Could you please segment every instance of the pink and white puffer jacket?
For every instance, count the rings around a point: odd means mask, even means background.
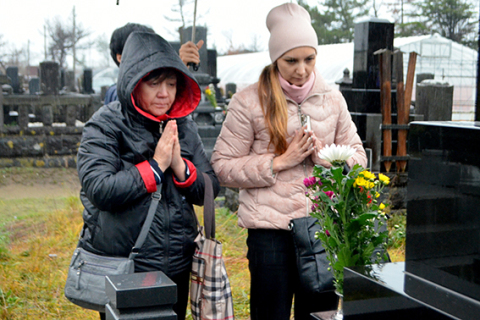
[[[311,205],[305,195],[306,188],[303,183],[304,178],[311,176],[315,164],[329,166],[326,161],[319,159],[318,155],[312,155],[300,164],[290,169],[272,175],[271,164],[275,155],[273,146],[269,144],[270,140],[257,92],[258,84],[256,83],[235,94],[229,104],[227,116],[216,142],[211,160],[212,166],[222,186],[239,188],[239,198],[238,223],[240,227],[252,229],[287,229],[291,219],[307,216]],[[296,131],[301,128],[299,113],[310,115],[312,130],[324,146],[334,143],[338,145],[350,145],[358,151],[346,163],[351,167],[357,163],[365,167],[367,162],[365,151],[342,94],[327,84],[316,71],[316,81],[309,95],[300,105],[288,98],[288,112],[287,143],[292,140]]]

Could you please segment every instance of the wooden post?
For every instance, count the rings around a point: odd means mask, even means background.
[[[417,55],[419,55],[415,52],[410,52],[409,59],[407,74],[407,77],[405,85],[405,92],[404,96],[405,100],[404,106],[405,105],[406,118],[409,119],[410,106],[411,102],[413,87]]]
[[[415,72],[417,52],[410,52],[408,66],[406,84],[405,82],[404,98],[403,96],[404,102],[403,101],[404,109],[404,113],[402,116],[405,122],[401,124],[409,124],[410,107],[412,95],[414,78]],[[402,156],[406,156],[406,143],[408,131],[404,130],[399,130],[398,146],[400,146],[400,137],[405,140],[404,145],[405,145],[404,150],[401,150],[402,155],[397,153],[400,152],[399,148],[396,155]],[[399,166],[402,172],[405,172],[407,161],[400,161]],[[397,111],[399,118],[401,112]]]
[[[391,124],[391,59],[392,55],[390,50],[386,49],[379,50],[374,53],[380,55],[379,61],[380,69],[380,79],[381,83],[380,90],[381,107],[382,115],[382,124],[387,126]],[[392,156],[392,133],[390,128],[386,129],[383,129],[383,156],[388,157]],[[383,162],[387,173],[390,172],[391,164],[391,160],[388,160]]]
[[[394,53],[395,71],[397,82],[396,98],[397,104],[397,125],[406,125],[408,122],[408,117],[406,118],[407,114],[404,109],[407,107],[404,100],[404,95],[405,87],[404,89],[403,68],[403,52],[398,50]],[[397,133],[397,156],[406,156],[406,146],[407,130],[403,129],[399,129]],[[404,172],[406,167],[406,161],[402,160],[396,162],[396,172]]]

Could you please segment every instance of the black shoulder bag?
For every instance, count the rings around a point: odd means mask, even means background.
[[[152,194],[152,199],[147,216],[134,246],[128,258],[124,257],[114,257],[98,255],[87,251],[81,247],[77,247],[74,252],[70,262],[67,279],[64,291],[66,298],[75,304],[85,308],[105,312],[105,305],[109,302],[105,292],[105,276],[134,273],[134,260],[137,255],[147,236],[161,196],[162,185],[157,185],[157,191]]]

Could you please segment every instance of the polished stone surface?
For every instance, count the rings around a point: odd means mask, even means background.
[[[373,54],[378,50],[383,49],[393,50],[394,28],[394,24],[386,20],[371,18],[369,20],[355,24],[354,51],[353,82],[353,88],[368,89],[380,89],[379,69],[378,56]]]
[[[110,303],[114,308],[121,309],[166,306],[172,306],[177,300],[177,289],[176,284],[161,271],[156,272],[134,273],[135,274],[108,276],[106,278],[106,296],[110,299]]]
[[[344,319],[390,319],[480,319],[480,147],[480,123],[470,122],[433,121],[425,122],[410,122],[408,145],[408,153],[410,157],[408,165],[406,258],[406,262],[349,268],[345,269],[344,296]]]
[[[378,265],[354,267],[345,269],[344,295],[344,320],[359,320],[368,319],[372,320],[381,319],[397,320],[404,319],[433,319],[437,320],[452,319],[456,319],[452,315],[431,306],[419,299],[408,294],[405,290],[406,283],[410,281],[405,272],[405,263],[387,263]],[[420,297],[423,294],[419,292]]]
[[[410,158],[408,166],[409,177],[407,197],[407,234],[406,251],[407,271],[415,275],[480,301],[480,152],[480,123],[440,121],[438,122],[414,122],[410,124],[409,146],[408,151]]]

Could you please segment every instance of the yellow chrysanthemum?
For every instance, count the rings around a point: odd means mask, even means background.
[[[375,174],[372,173],[366,170],[364,171],[363,171],[359,174],[363,175],[366,180],[370,180],[371,181],[375,180],[376,177]]]
[[[382,210],[386,207],[385,206],[382,202],[379,206],[379,209]]]
[[[205,91],[205,92],[207,95],[211,95],[212,93],[210,89],[208,87]]]
[[[379,173],[379,177],[378,177],[381,182],[385,185],[388,185],[390,181],[389,177],[383,174]]]
[[[367,181],[363,178],[365,177],[360,176],[358,177],[357,177],[354,183],[354,187],[359,186],[361,186],[366,187]]]

